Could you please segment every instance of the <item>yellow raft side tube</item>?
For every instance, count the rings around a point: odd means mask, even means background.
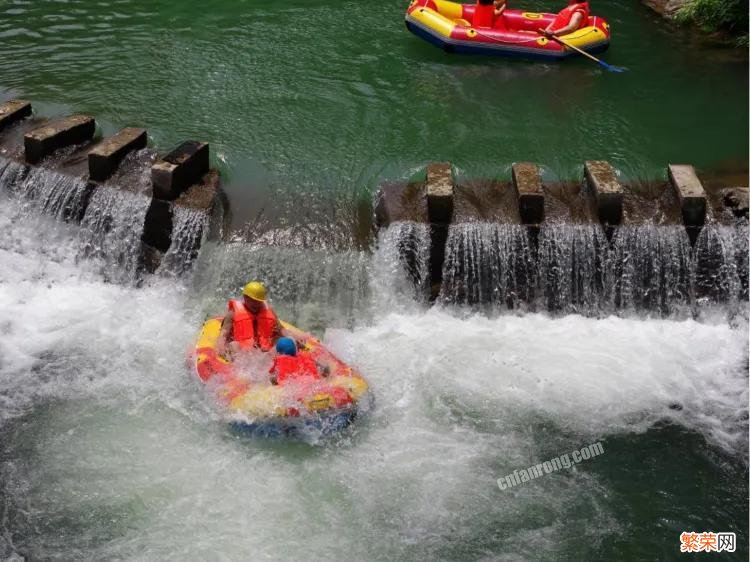
[[[606,39],[605,34],[598,28],[594,26],[588,26],[574,31],[560,37],[573,46],[583,49],[593,44]]]
[[[206,321],[202,328],[197,342],[195,348],[195,368],[201,379],[205,381],[213,374],[215,360],[225,364],[228,362],[223,357],[217,356],[216,352],[219,338],[221,332],[222,318],[213,318]]]
[[[222,320],[219,318],[213,318],[206,321],[204,324],[196,344],[196,349],[207,348],[215,349],[220,335]]]
[[[450,37],[456,27],[456,23],[447,17],[427,7],[414,10],[409,16],[426,27],[435,31],[446,37]],[[456,18],[457,20],[461,15],[460,11]],[[443,4],[454,4],[449,2],[443,2]]]
[[[287,415],[287,409],[282,406],[285,396],[284,389],[280,387],[267,385],[269,386],[258,386],[247,392],[233,399],[229,404],[229,410],[243,414],[249,417],[263,417],[282,416]]]
[[[440,13],[452,20],[457,20],[462,18],[463,14],[463,6],[461,3],[453,2],[446,0],[433,0]]]

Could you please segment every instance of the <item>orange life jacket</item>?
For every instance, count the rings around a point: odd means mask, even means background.
[[[494,7],[493,0],[477,0],[475,7],[472,23],[472,27],[489,28],[493,27],[494,15]]]
[[[583,16],[578,28],[588,25],[589,11],[589,2],[579,2],[574,4],[569,5],[559,12],[552,24],[551,30],[554,31],[561,29],[568,25],[572,21],[573,15],[578,11]]]
[[[265,306],[256,314],[251,314],[241,300],[229,300],[228,309],[234,313],[232,331],[232,338],[244,349],[258,347],[265,352],[272,348],[278,322],[276,316],[270,307]]]
[[[297,354],[297,356],[281,355],[277,355],[271,368],[270,372],[276,376],[277,383],[280,385],[289,380],[310,379],[317,380],[321,378],[315,361],[306,353],[302,352]]]

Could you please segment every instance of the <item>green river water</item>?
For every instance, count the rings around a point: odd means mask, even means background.
[[[625,75],[609,74],[585,59],[552,64],[447,55],[406,31],[403,20],[406,2],[390,0],[373,3],[308,0],[270,4],[256,0],[167,2],[139,0],[110,2],[38,1],[0,2],[0,97],[21,96],[34,100],[43,113],[84,112],[96,116],[107,132],[126,125],[147,127],[156,145],[164,150],[189,137],[210,142],[218,165],[233,178],[228,188],[237,217],[252,215],[257,192],[359,196],[373,191],[379,180],[406,177],[430,160],[448,159],[469,176],[506,176],[513,161],[535,161],[545,166],[548,177],[577,178],[585,159],[608,159],[629,178],[663,177],[667,162],[688,162],[704,169],[746,170],[748,147],[747,58],[736,50],[712,47],[692,33],[670,26],[638,1],[594,1],[592,12],[609,19],[614,35],[606,61],[630,69]],[[539,0],[523,7],[554,12],[558,2]]]
[[[376,250],[307,252],[244,241],[204,244],[194,276],[147,279],[141,287],[113,282],[112,262],[100,263],[81,249],[99,234],[45,217],[0,188],[0,560],[432,560],[535,561],[748,559],[748,305],[702,307],[700,318],[612,311],[594,317],[430,307],[411,298],[387,230]],[[553,64],[447,55],[406,32],[403,0],[374,3],[309,0],[294,2],[116,0],[0,0],[0,99],[29,98],[41,116],[91,113],[106,134],[124,126],[145,126],[161,151],[189,138],[209,141],[215,163],[223,170],[237,227],[258,216],[260,203],[283,199],[290,220],[307,216],[314,201],[332,201],[334,211],[371,197],[380,180],[410,177],[430,160],[449,159],[467,176],[507,176],[513,160],[538,161],[550,178],[576,178],[585,159],[610,159],[626,178],[662,178],[667,162],[691,162],[704,171],[745,171],[748,163],[748,56],[669,25],[637,1],[594,1],[591,8],[613,25],[613,45],[603,58],[629,71],[611,75],[583,59]],[[228,431],[213,401],[183,364],[198,328],[255,271],[272,280],[272,302],[286,318],[319,331],[327,346],[362,372],[374,388],[375,408],[334,440],[311,444],[241,439]],[[512,489],[500,489],[497,478],[599,442],[604,454]],[[736,553],[679,555],[682,531],[737,533]],[[144,201],[122,207],[121,215],[145,213]],[[538,1],[523,7],[552,10],[562,2]]]

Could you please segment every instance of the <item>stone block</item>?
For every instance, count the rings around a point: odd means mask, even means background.
[[[21,100],[11,100],[0,105],[0,130],[11,125],[16,122],[32,115],[32,107],[30,102]]]
[[[51,122],[26,134],[24,138],[25,159],[28,163],[35,164],[58,149],[92,140],[95,130],[95,120],[91,117],[83,115],[75,115]]]
[[[452,168],[450,163],[430,163],[427,168],[426,190],[429,222],[436,224],[447,224],[451,222],[453,208],[454,184]]]
[[[586,179],[593,192],[596,202],[599,219],[602,224],[610,226],[618,225],[622,222],[623,189],[617,177],[614,169],[608,161],[586,161],[584,167]]]
[[[113,136],[105,139],[88,153],[88,166],[90,179],[97,181],[105,181],[114,173],[122,160],[128,153],[145,147],[147,142],[146,130],[139,128],[125,128]]]
[[[514,163],[512,167],[512,182],[518,198],[519,212],[522,223],[527,224],[538,224],[544,221],[544,194],[539,169],[536,164],[523,162],[521,163]]]
[[[209,144],[196,141],[185,141],[174,150],[155,163],[152,167],[152,174],[153,194],[156,199],[174,200],[190,186],[200,182],[203,175],[209,171]]]
[[[696,174],[693,166],[689,165],[682,165],[670,164],[668,167],[668,175],[670,184],[675,191],[679,201],[682,212],[684,222],[686,226],[702,226],[705,222],[707,204],[706,193],[699,179]]]
[[[162,252],[166,252],[171,244],[171,237],[173,225],[173,214],[172,203],[168,201],[159,199],[152,199],[144,221],[144,228],[141,239],[143,243]]]

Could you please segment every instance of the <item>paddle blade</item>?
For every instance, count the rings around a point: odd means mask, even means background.
[[[601,62],[603,67],[610,72],[621,73],[626,72],[627,69],[623,67],[613,66],[615,65],[610,65],[602,61],[599,62]]]

